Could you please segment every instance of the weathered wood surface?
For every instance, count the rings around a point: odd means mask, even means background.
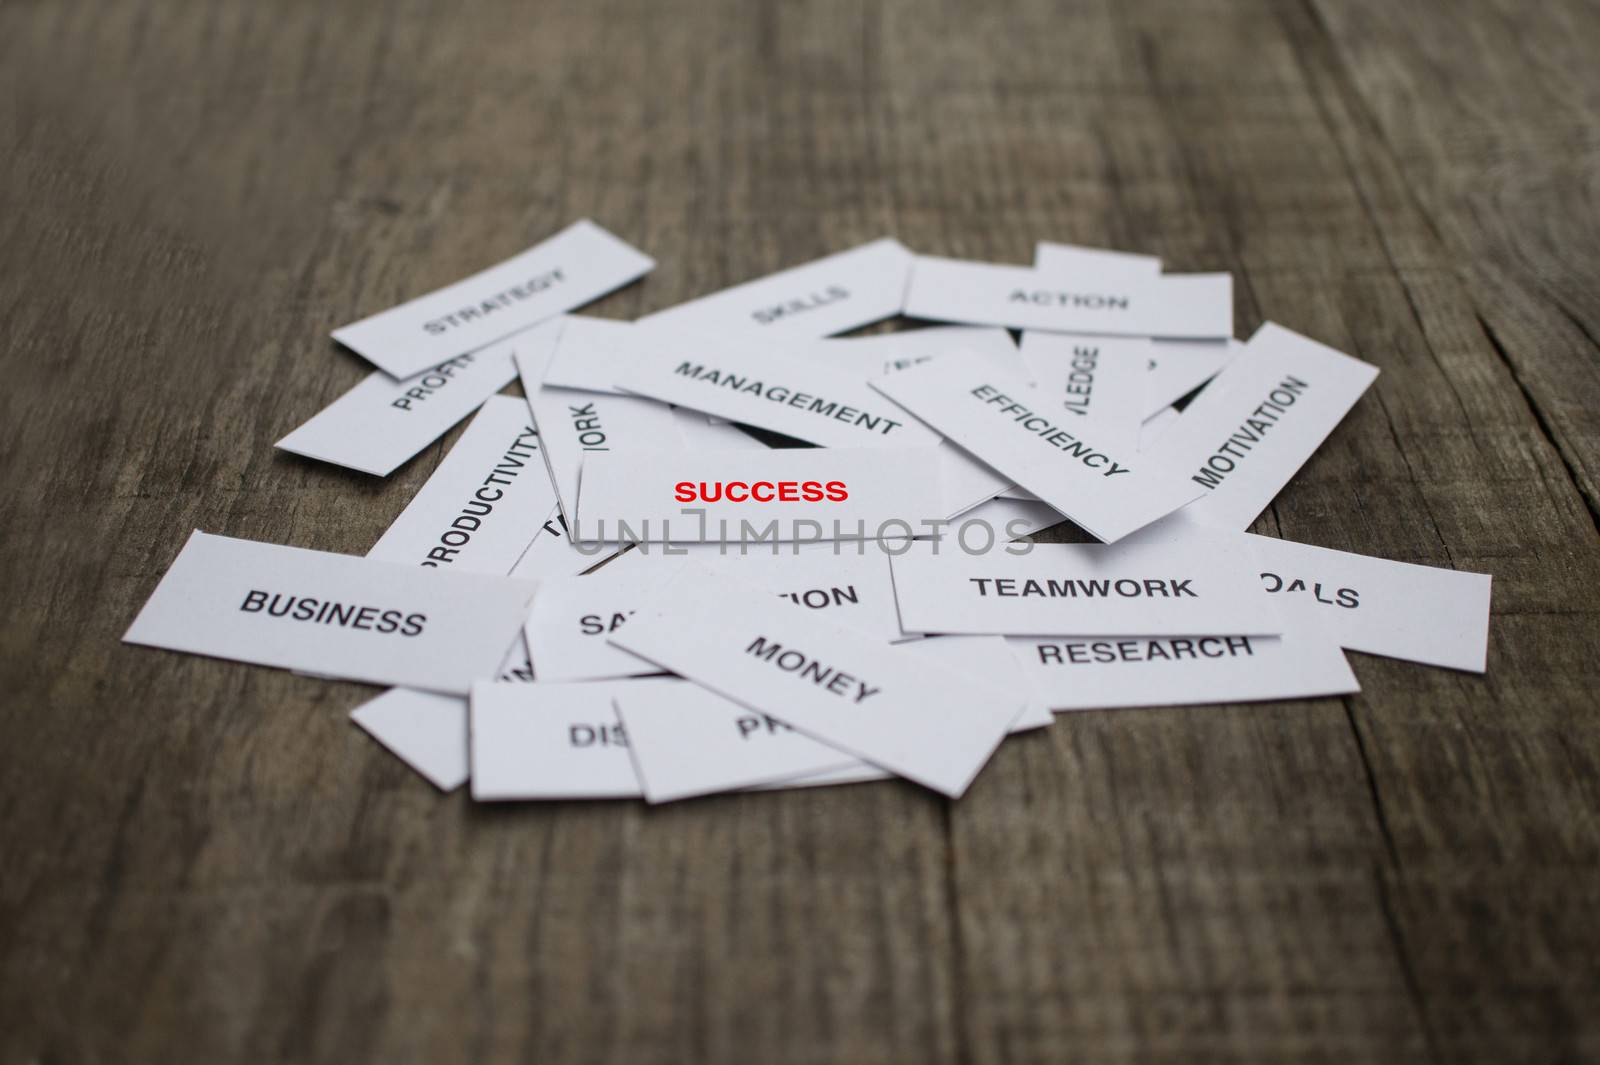
[[[0,10],[0,189],[3,730],[0,758],[0,1062],[884,1062],[1231,1061],[1562,1062],[1600,1059],[1600,616],[1600,366],[1600,76],[1593,61],[1600,11],[1583,3],[1234,2],[1093,4],[619,3],[188,4],[134,0],[98,6],[17,2]],[[1495,574],[1495,613],[1486,679],[1359,656],[1360,697],[1285,705],[1076,714],[1005,746],[965,800],[953,806],[900,783],[716,798],[654,811],[623,803],[484,808],[435,793],[346,721],[364,688],[122,646],[117,639],[192,528],[359,554],[426,479],[453,435],[383,483],[274,452],[270,444],[364,372],[325,339],[330,327],[471,272],[586,214],[642,246],[663,266],[597,310],[628,317],[888,232],[926,252],[1024,262],[1041,236],[1158,252],[1175,268],[1234,270],[1242,334],[1267,316],[1381,365],[1383,376],[1257,528],[1314,543]]]

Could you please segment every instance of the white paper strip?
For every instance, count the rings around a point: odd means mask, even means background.
[[[1319,626],[1346,649],[1478,673],[1485,672],[1490,611],[1491,575],[1398,562],[1260,536],[1247,536],[1256,554],[1262,591],[1291,618]]]
[[[1041,399],[1056,401],[1057,407],[1047,409],[1073,416],[1067,420],[1083,431],[1079,435],[1098,437],[1110,442],[1108,446],[1125,449],[1135,446],[1142,417],[1153,342],[1143,338],[1074,337],[1064,334],[1029,332],[1023,334],[1021,352]]]
[[[904,542],[884,543],[871,539],[811,543],[706,543],[671,545],[644,543],[599,571],[632,584],[633,598],[625,605],[635,608],[647,598],[651,589],[683,563],[695,562],[725,575],[762,586],[781,600],[880,641],[902,639],[889,563],[890,552],[904,549]]]
[[[896,240],[886,238],[763,277],[646,316],[640,321],[708,335],[814,339],[843,332],[899,314],[913,255]]]
[[[473,685],[471,699],[472,797],[480,801],[562,799],[630,798],[642,795],[627,746],[627,736],[615,712],[613,700],[629,681],[605,681],[574,684],[510,684],[483,682]]]
[[[1183,510],[1183,521],[1240,530],[1247,529],[1328,436],[1377,376],[1379,369],[1269,322],[1256,333],[1242,354],[1234,358],[1147,455],[1146,459],[1169,467],[1203,493],[1203,497]]]
[[[1027,635],[1078,634],[1177,635],[1225,632],[1259,635],[1283,633],[1283,623],[1273,604],[1261,602],[1254,551],[1242,535],[1198,530],[1181,540],[1146,542],[1135,536],[1116,544],[1022,544],[976,554],[946,542],[915,542],[891,560],[901,627],[905,632]]]
[[[506,575],[526,550],[555,503],[555,495],[526,403],[516,397],[496,396],[489,399],[449,453],[367,555],[371,558],[441,569]]]
[[[1028,637],[1007,638],[1034,687],[1055,711],[1288,699],[1354,693],[1360,688],[1337,644],[1321,635],[1296,633],[1282,636],[1094,637],[1055,639]]]
[[[409,378],[445,360],[480,349],[549,318],[582,305],[647,273],[655,265],[652,259],[589,220],[580,220],[551,238],[510,259],[466,279],[335,330],[332,338],[357,352],[396,379]]]
[[[727,580],[706,567],[687,564],[664,584],[650,606],[611,637],[617,644],[744,705],[761,710],[805,733],[953,797],[961,795],[1023,707],[1021,703],[927,661],[913,663],[884,644],[779,602],[760,588]]]
[[[598,454],[623,459],[665,450],[677,452],[684,448],[676,416],[666,404],[638,397],[585,392],[540,386],[537,370],[524,363],[524,387],[562,510],[572,526],[585,458]]]
[[[357,708],[351,715],[352,720],[385,747],[442,791],[449,792],[465,783],[469,776],[467,703],[464,698],[400,688],[393,688]]]
[[[615,706],[625,726],[634,763],[647,801],[660,803],[717,792],[777,783],[825,771],[850,769],[861,765],[858,759],[807,736],[776,719],[733,702],[701,686],[680,680],[662,679],[634,683],[618,693]]]
[[[723,542],[758,539],[789,541],[912,535],[948,514],[942,483],[945,448],[813,448],[775,449],[759,453],[655,450],[642,454],[595,453],[586,458],[574,537],[580,539],[656,542]]]
[[[1227,363],[1244,349],[1243,343],[1231,340],[1149,340],[1151,357],[1149,372],[1145,379],[1143,394],[1144,416],[1150,417],[1186,396],[1213,378]]]
[[[1129,442],[1102,441],[1091,435],[1079,436],[1064,414],[1022,380],[1007,379],[974,358],[950,355],[895,375],[873,379],[870,383],[995,470],[1028,490],[1103,541],[1112,542],[1194,500],[1201,490],[1170,470],[1136,452]]]
[[[476,678],[492,675],[517,630],[534,588],[527,582],[463,573],[424,571],[417,567],[198,533],[193,534],[123,638],[127,642],[303,671],[317,675],[462,694]]]
[[[1157,337],[1226,339],[1232,335],[1232,290],[1230,274],[1163,275],[1149,278],[1078,275],[987,263],[920,257],[915,262],[905,302],[905,315],[930,320],[1071,333]]]
[[[560,332],[560,322],[543,324],[499,343],[438,365],[432,371],[400,383],[380,372],[371,375],[275,444],[277,448],[378,476],[387,476],[473,411],[517,376],[513,358],[519,352],[542,363]]]

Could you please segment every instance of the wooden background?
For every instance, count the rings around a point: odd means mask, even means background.
[[[1590,3],[1201,0],[1091,3],[401,2],[355,4],[127,1],[110,5],[13,2],[0,11],[0,257],[3,660],[0,748],[0,1062],[1333,1062],[1571,1062],[1600,1059],[1600,535],[1600,203],[1600,10]],[[1234,271],[1241,336],[1269,317],[1383,367],[1380,380],[1256,528],[1320,545],[1495,574],[1489,674],[1482,678],[1356,655],[1362,696],[1292,704],[1076,714],[1006,746],[959,804],[899,783],[710,799],[654,810],[626,802],[478,808],[460,793],[444,798],[347,722],[365,688],[120,645],[120,635],[192,529],[361,554],[424,481],[454,435],[384,482],[273,452],[272,442],[356,381],[364,367],[325,339],[330,328],[493,263],[586,215],[659,257],[660,270],[596,309],[627,318],[887,233],[926,253],[1024,262],[1041,237],[1161,253],[1171,268]]]

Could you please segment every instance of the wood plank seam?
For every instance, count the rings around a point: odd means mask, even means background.
[[[1485,337],[1497,357],[1504,365],[1509,375],[1523,396],[1531,416],[1545,440],[1560,459],[1569,480],[1600,535],[1600,503],[1585,491],[1573,458],[1559,441],[1543,410],[1532,393],[1491,324],[1479,310],[1475,315]],[[1566,315],[1588,337],[1579,321],[1558,304],[1551,304]],[[1600,351],[1600,342],[1595,345]]]
[[[1541,431],[1561,461],[1574,489],[1600,532],[1600,502],[1585,489],[1578,462],[1562,434],[1557,433],[1536,394],[1528,387],[1509,350],[1498,338],[1469,289],[1465,294],[1496,357],[1503,363],[1523,395]],[[1389,140],[1375,114],[1368,107],[1339,50],[1338,42],[1317,7],[1317,0],[1302,0],[1302,5],[1327,46],[1330,72],[1350,113],[1401,176],[1406,173],[1395,147]],[[1402,191],[1416,218],[1422,222],[1440,251],[1447,251],[1447,242],[1439,226],[1409,182],[1401,182]],[[1600,352],[1600,338],[1595,337],[1578,316],[1555,299],[1540,299],[1572,324],[1596,352]],[[1339,148],[1356,191],[1376,231],[1382,236],[1386,229],[1373,212],[1355,176],[1355,167],[1339,144]],[[1382,245],[1415,313],[1415,302],[1398,263],[1394,261],[1386,239]],[[1320,96],[1316,103],[1322,108]]]
[[[1427,1005],[1406,940],[1389,896],[1380,863],[1372,870],[1384,926],[1430,1061],[1441,1062],[1440,1044],[1433,1029]],[[1320,40],[1324,66],[1351,118],[1400,171],[1393,152],[1374,116],[1364,107],[1358,89],[1339,54],[1336,41],[1315,6],[1315,0],[1302,0],[1301,6]],[[1385,228],[1357,175],[1355,162],[1336,131],[1323,94],[1312,92],[1312,98],[1347,174],[1350,187],[1379,240],[1379,245],[1405,298],[1423,345],[1433,352],[1414,294],[1386,236]],[[1353,699],[1343,698],[1346,719],[1367,783],[1373,813],[1395,876],[1404,876],[1398,849],[1386,812],[1373,763],[1362,736]],[[1374,388],[1370,397],[1377,403],[1411,480],[1420,484],[1381,393]],[[1436,224],[1411,196],[1412,211],[1426,224],[1435,244],[1442,244]],[[1430,507],[1428,514],[1429,525],[1454,568],[1454,556]],[[1297,40],[1292,27],[1285,27],[1289,41]],[[1358,348],[1350,353],[1362,357]]]
[[[956,866],[958,857],[954,826],[955,802],[942,798],[942,822],[945,847],[945,901],[951,941],[951,980],[954,1005],[951,1021],[954,1031],[957,1065],[972,1065],[975,1060],[967,1014],[967,994],[966,983],[967,961],[959,882]]]

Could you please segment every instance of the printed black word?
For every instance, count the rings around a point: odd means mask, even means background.
[[[752,317],[760,324],[770,324],[784,317],[829,305],[849,298],[850,292],[841,286],[831,285],[820,292],[798,299],[793,299],[779,305],[758,309],[752,312]]]
[[[885,374],[902,371],[933,360],[933,356],[929,355],[921,356],[913,356],[887,360],[883,363],[881,373]]]
[[[413,409],[413,404],[425,401],[428,397],[448,385],[458,370],[469,368],[474,360],[474,356],[469,353],[445,361],[419,377],[414,385],[408,388],[404,394],[391,401],[391,407],[409,411]]]
[[[1279,416],[1286,411],[1309,386],[1307,382],[1287,374],[1275,389],[1270,391],[1266,400],[1254,410],[1236,432],[1232,433],[1191,479],[1209,490],[1221,484],[1225,476],[1236,468],[1235,458],[1241,458],[1261,440],[1265,431],[1279,422]]]
[[[1076,664],[1181,660],[1186,659],[1254,656],[1250,638],[1242,636],[1051,643],[1035,644],[1040,664]]]
[[[624,612],[612,612],[608,620],[597,614],[588,614],[580,617],[580,631],[586,635],[598,635],[613,631],[622,626],[628,618],[634,615],[636,611],[631,610]]]
[[[451,329],[485,317],[495,312],[543,292],[566,279],[558,267],[524,282],[439,318],[425,322],[422,326],[428,334],[443,335]]]
[[[990,595],[988,588],[992,583],[996,597],[1069,597],[1074,598],[1143,597],[1200,598],[1189,586],[1193,579],[1118,579],[1093,580],[1069,579],[1062,581],[1029,579],[1019,582],[1014,579],[968,578],[969,582],[978,584],[980,598]]]
[[[418,613],[406,614],[399,610],[342,603],[303,596],[285,595],[258,590],[250,590],[239,608],[242,612],[265,613],[269,616],[376,632],[384,634],[396,633],[408,637],[421,635],[427,620],[426,615]]]
[[[786,598],[797,604],[816,609],[842,605],[847,602],[859,605],[858,593],[853,585],[848,585],[844,588],[813,589],[800,592],[778,593],[780,598]]]
[[[558,510],[552,518],[545,521],[541,527],[543,531],[559,540],[570,540],[570,535],[565,517]]]
[[[1311,586],[1313,596],[1317,602],[1329,605],[1336,605],[1350,609],[1359,608],[1359,594],[1357,590],[1346,588],[1339,588],[1334,593],[1335,599],[1324,598],[1323,587],[1319,581]],[[1286,584],[1284,577],[1268,572],[1260,574],[1264,582],[1265,590],[1270,594],[1282,591],[1287,593],[1304,592],[1308,590],[1304,579],[1294,578]]]
[[[606,438],[593,402],[580,406],[569,406],[569,415],[572,421],[573,430],[578,434],[578,440],[584,451],[605,451],[610,449],[605,444]]]
[[[1086,415],[1090,404],[1091,394],[1100,351],[1099,347],[1087,347],[1074,345],[1070,367],[1064,389],[1067,395],[1062,401],[1064,408],[1078,415]]]
[[[601,747],[628,747],[627,738],[622,724],[569,724],[569,746],[576,748]]]
[[[1105,470],[1103,476],[1109,477],[1120,473],[1129,472],[1129,468],[1114,461],[1109,456],[1054,425],[1047,419],[998,391],[993,386],[985,384],[971,390],[971,394],[988,404],[999,406],[999,413],[1012,416],[1013,421],[1029,432],[1039,435],[1043,441],[1082,461],[1087,467]]]
[[[904,424],[884,415],[874,415],[837,402],[823,399],[779,385],[768,385],[763,381],[685,361],[674,370],[675,374],[740,393],[749,394],[783,405],[819,414],[824,417],[859,426],[886,436]]]
[[[1012,291],[1007,301],[1011,303],[1025,303],[1044,306],[1058,306],[1095,309],[1129,310],[1129,298],[1125,296],[1113,296],[1097,294],[1037,290],[1030,292],[1018,289]]]
[[[496,486],[510,485],[527,464],[529,458],[537,453],[537,433],[531,426],[521,431],[500,460],[463,506],[462,511],[439,537],[440,544],[430,549],[421,565],[437,568],[440,563],[449,564],[471,540],[472,534],[481,529],[483,518],[493,511],[494,504],[504,497],[504,489]]]
[[[859,704],[872,695],[879,693],[883,689],[873,687],[851,675],[815,661],[799,650],[784,648],[779,642],[771,642],[758,635],[746,649],[746,653],[762,659],[791,674],[811,679],[814,684],[835,695],[846,696],[854,692],[853,703]]]
[[[747,739],[754,734],[773,734],[792,731],[790,726],[766,715],[765,714],[740,716],[736,721],[736,725],[740,733],[741,739]]]
[[[498,676],[499,681],[503,682],[532,683],[536,678],[532,666],[525,655],[519,655],[512,665],[503,670]]]

